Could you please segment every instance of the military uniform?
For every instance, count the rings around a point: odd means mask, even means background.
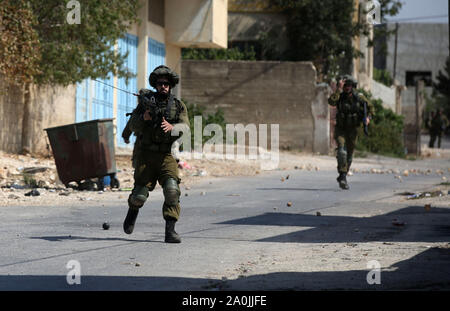
[[[337,108],[336,115],[336,123],[334,135],[337,145],[337,168],[339,175],[337,179],[341,188],[348,189],[346,178],[346,176],[350,168],[353,158],[353,154],[357,138],[358,129],[361,125],[363,121],[364,111],[364,102],[367,103],[367,112],[369,119],[373,114],[373,105],[361,94],[357,94],[354,89],[356,87],[356,83],[351,77],[347,78],[348,83],[353,83],[353,87],[351,94],[341,91],[338,89],[329,97],[328,102],[330,105]]]
[[[430,119],[428,126],[430,135],[429,148],[434,148],[434,145],[437,137],[438,140],[438,148],[441,148],[441,139],[442,133],[446,130],[444,129],[448,126],[449,122],[445,116],[439,111]]]
[[[123,131],[122,132],[122,137],[128,145],[129,141],[129,140],[133,132],[131,131],[130,126],[130,121],[129,119]],[[136,138],[135,143],[133,148],[132,157],[132,167],[135,168],[136,168],[136,150],[140,149],[139,148],[139,138],[136,134]]]
[[[128,199],[129,210],[124,223],[124,231],[129,234],[133,232],[135,222],[139,209],[143,206],[149,195],[149,192],[153,191],[158,182],[163,188],[164,200],[162,211],[163,217],[166,222],[166,242],[178,243],[181,241],[174,230],[175,222],[179,219],[180,211],[179,197],[180,197],[178,165],[171,152],[171,146],[180,136],[172,136],[170,131],[165,133],[161,126],[162,117],[174,126],[179,123],[183,123],[189,126],[188,112],[185,105],[171,94],[166,95],[153,92],[149,90],[140,90],[139,105],[133,112],[129,121],[129,130],[136,133],[138,143],[135,147],[133,154],[134,178],[134,187]],[[159,76],[168,77],[171,82],[171,89],[178,81],[178,76],[165,66],[158,66],[150,76],[150,85],[155,86],[156,80]],[[152,120],[148,121],[144,120],[143,112],[150,107]],[[145,106],[151,102],[151,106]]]

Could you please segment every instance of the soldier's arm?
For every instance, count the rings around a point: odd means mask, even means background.
[[[136,108],[133,112],[128,122],[130,131],[137,133],[142,133],[146,125],[145,121],[143,118],[143,109],[140,109]],[[139,103],[139,105],[143,105],[142,103]]]
[[[375,108],[371,101],[367,101],[369,100],[365,101],[367,102],[368,114],[369,118],[372,119],[374,117],[375,113]]]
[[[173,124],[174,127],[180,124],[184,126],[187,126],[188,130],[190,128],[190,124],[188,114],[187,108],[183,102],[182,101],[178,101],[178,105],[179,103],[181,107],[180,115],[179,113],[179,118],[177,123]],[[179,129],[178,127],[177,132],[180,135],[174,135],[173,138],[175,140],[182,136],[184,131],[183,129]],[[178,132],[178,130],[181,130],[181,132]]]
[[[126,143],[129,143],[129,139],[132,133],[131,129],[130,128],[130,121],[129,119],[123,131],[122,132],[122,137]]]
[[[188,111],[186,105],[181,101],[178,102],[181,104],[181,111],[179,117],[179,122],[177,123],[182,123],[188,125],[186,126],[190,127],[190,124],[188,115]]]

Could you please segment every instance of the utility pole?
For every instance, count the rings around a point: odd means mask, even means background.
[[[395,37],[394,54],[393,72],[393,78],[395,84],[396,74],[397,56],[397,52],[398,34],[398,30],[399,26],[397,22],[395,28]]]
[[[418,158],[421,154],[421,128],[422,112],[424,104],[424,81],[419,79],[416,83],[416,100],[415,105],[416,103],[415,112],[416,118],[415,131],[416,155]]]

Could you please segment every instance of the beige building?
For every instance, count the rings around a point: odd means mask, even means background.
[[[148,77],[151,71],[158,65],[167,65],[179,73],[181,72],[181,47],[214,48],[227,48],[227,16],[228,0],[140,0],[141,6],[138,16],[142,22],[131,27],[126,36],[117,42],[116,49],[121,52],[129,52],[125,65],[137,76],[126,83],[125,79],[111,76],[106,79],[94,81],[90,79],[66,88],[56,87],[34,88],[32,92],[32,101],[31,118],[32,122],[31,153],[43,154],[50,152],[48,140],[44,130],[46,128],[102,118],[113,118],[116,130],[116,147],[131,148],[132,144],[126,146],[120,136],[127,120],[125,114],[132,111],[136,105],[136,96],[116,89],[111,86],[135,93],[142,88],[149,88]],[[22,151],[22,98],[19,92],[11,92],[7,94],[0,94],[0,149],[7,152],[18,153]],[[174,90],[179,94],[179,89]]]

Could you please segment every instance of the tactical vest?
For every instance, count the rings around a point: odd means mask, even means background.
[[[337,126],[343,129],[349,129],[358,127],[361,124],[363,116],[363,112],[360,105],[360,100],[357,94],[353,93],[352,97],[349,97],[342,93],[339,98],[339,100],[337,104],[336,123]]]
[[[438,115],[434,117],[431,122],[431,128],[429,128],[433,131],[437,131],[438,132],[442,130],[443,130],[443,126],[444,124],[440,116],[441,115]]]
[[[141,133],[140,138],[142,148],[147,149],[159,149],[155,151],[162,151],[166,152],[170,151],[170,147],[173,142],[179,138],[176,136],[172,136],[170,132],[165,133],[161,126],[162,117],[171,124],[173,125],[179,122],[179,118],[180,114],[183,110],[183,106],[181,105],[180,101],[170,94],[168,99],[164,101],[158,101],[155,92],[149,92],[144,95],[150,100],[152,110],[151,115],[155,116],[158,115],[160,120],[158,122],[148,121],[145,130]]]

